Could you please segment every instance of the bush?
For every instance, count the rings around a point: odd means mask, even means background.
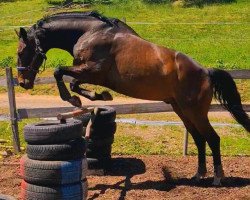
[[[171,1],[169,0],[143,0],[143,2],[152,4],[161,3],[168,3]]]
[[[176,0],[182,2],[184,7],[195,6],[201,7],[205,5],[217,3],[232,3],[237,1],[235,0]]]
[[[77,4],[84,4],[82,3],[89,4],[110,4],[114,1],[110,0],[46,0],[47,3],[54,5],[66,5],[72,2],[72,3]]]

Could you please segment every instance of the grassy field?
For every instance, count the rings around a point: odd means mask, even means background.
[[[156,5],[142,3],[140,0],[122,2],[117,0],[116,3],[109,5],[95,5],[90,8],[92,10],[97,10],[107,16],[116,17],[121,19],[125,17],[128,24],[132,26],[143,38],[164,46],[176,49],[189,55],[205,66],[222,68],[227,69],[250,69],[250,25],[250,3],[246,0],[238,0],[237,3],[227,4],[217,4],[206,6],[202,8],[195,7],[187,8],[175,7],[170,4]],[[76,10],[86,10],[85,8],[49,9],[50,4],[43,0],[24,0],[11,2],[0,3],[0,76],[4,76],[4,65],[15,66],[17,42],[17,37],[14,32],[14,28],[24,25],[28,26],[35,23],[39,19],[46,15],[56,12]],[[38,76],[53,76],[53,68],[61,65],[71,65],[72,59],[68,53],[55,49],[48,52],[47,70]],[[59,95],[55,85],[49,86],[39,86],[27,93],[31,94],[46,94]],[[243,93],[243,101],[250,101],[250,81],[238,81],[238,87]],[[6,92],[6,88],[0,88],[0,93]],[[17,92],[26,93],[23,89],[18,88]],[[102,90],[101,88],[95,87],[96,90]],[[54,0],[50,2],[59,2],[59,0]],[[94,88],[87,86],[88,90]],[[114,92],[113,95],[119,95]],[[15,10],[12,9],[15,5]]]
[[[218,4],[206,6],[202,8],[193,7],[187,8],[174,7],[170,4],[156,5],[146,4],[140,0],[116,1],[117,3],[109,5],[95,5],[88,9],[97,10],[107,16],[121,18],[125,17],[127,21],[142,37],[155,43],[181,51],[189,55],[205,66],[232,69],[236,68],[239,69],[250,68],[250,63],[249,49],[250,43],[250,28],[249,24],[250,16],[250,4],[248,0],[237,0],[237,3],[218,5]],[[0,3],[0,66],[7,64],[15,65],[16,55],[17,38],[13,29],[24,25],[29,26],[44,16],[56,12],[74,10],[85,10],[84,8],[62,9],[55,10],[47,8],[52,5],[50,5],[43,0],[24,0],[19,1]],[[72,59],[68,54],[59,50],[51,50],[48,54],[48,66],[53,67],[63,64],[71,64]],[[139,23],[135,22],[145,22],[149,24]]]
[[[182,155],[182,149],[184,128],[180,126],[157,126],[135,125],[118,123],[118,128],[115,136],[115,140],[112,153],[118,155],[162,155]],[[216,130],[221,138],[221,145],[222,155],[233,156],[250,156],[250,151],[249,147],[250,141],[250,136],[242,127],[215,127]],[[120,115],[117,117],[122,118],[133,118],[138,120],[179,121],[179,119],[174,113],[162,113],[160,114]],[[11,145],[11,137],[10,133],[11,129],[9,122],[0,122],[0,138],[10,140],[6,145]],[[23,136],[23,127],[28,124],[39,120],[24,120],[19,123],[19,127],[21,144],[24,148],[26,145]],[[189,155],[196,155],[197,151],[193,141],[190,136],[188,149]],[[221,122],[221,116],[217,114],[211,114],[209,119],[213,122]],[[223,123],[236,123],[231,117],[226,115],[227,116],[223,116]],[[211,155],[210,149],[208,149],[207,154]]]

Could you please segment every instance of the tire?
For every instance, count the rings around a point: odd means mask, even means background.
[[[26,155],[21,158],[20,163],[20,174],[23,179],[27,182],[31,184],[44,185],[52,185],[71,184],[79,182],[82,180],[86,179],[87,169],[87,162],[86,158],[78,160],[66,161],[38,161],[29,159]]]
[[[109,146],[104,146],[100,148],[94,148],[92,149],[88,148],[86,153],[86,157],[89,158],[96,158],[101,159],[106,158],[104,159],[108,158],[112,158],[111,157],[112,148],[110,144]]]
[[[94,125],[98,125],[110,123],[114,122],[116,117],[116,112],[114,108],[108,106],[105,106],[101,107],[97,107],[100,109],[100,113],[96,116],[95,120]],[[81,115],[74,118],[82,121],[82,125],[85,127],[86,127],[88,123],[92,116],[92,113],[88,113],[83,115]]]
[[[72,140],[64,144],[60,144],[42,145],[34,145],[28,144],[27,147],[26,152],[29,159],[37,160],[54,161],[58,161],[75,160],[83,158],[85,154],[86,150],[86,144],[84,138],[79,138],[81,139]]]
[[[117,127],[117,126],[116,122],[112,122],[114,123],[109,123],[104,125],[94,126],[93,127],[91,131],[91,138],[96,139],[102,139],[111,137],[115,134]]]
[[[87,114],[80,115],[76,117],[73,118],[77,120],[78,120],[82,122],[82,126],[85,127],[86,127],[91,117],[91,113],[85,113]]]
[[[28,183],[23,180],[21,184],[21,200],[37,200],[35,199],[42,200],[84,200],[87,198],[88,186],[87,182],[86,180],[72,185],[52,186],[43,186],[33,185]]]
[[[99,149],[99,147],[111,146],[113,144],[114,140],[114,136],[110,136],[112,137],[101,139],[89,139],[88,144],[88,148],[91,149]]]
[[[24,128],[24,133],[25,141],[30,144],[55,144],[62,143],[67,141],[76,139],[81,137],[83,133],[82,130],[82,125],[80,121],[78,120],[71,120],[67,120],[66,124],[61,124],[60,121],[46,121],[38,123],[27,125]]]

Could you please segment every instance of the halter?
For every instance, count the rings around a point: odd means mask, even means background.
[[[34,36],[35,40],[36,47],[35,51],[36,55],[35,53],[35,59],[34,58],[31,64],[32,65],[34,61],[38,56],[41,56],[44,62],[44,65],[42,70],[40,71],[38,68],[37,70],[32,68],[31,66],[25,67],[19,67],[18,65],[17,70],[20,72],[25,71],[29,71],[37,73],[42,73],[46,68],[46,62],[47,58],[46,55],[41,47],[40,42],[36,35]]]

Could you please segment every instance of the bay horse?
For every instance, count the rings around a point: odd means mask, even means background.
[[[198,181],[205,176],[207,171],[206,166],[205,146],[207,142],[212,151],[214,166],[214,185],[220,185],[224,175],[221,161],[220,146],[220,138],[211,125],[208,118],[208,111],[214,95],[219,101],[246,130],[250,133],[250,121],[249,117],[242,107],[241,99],[235,83],[229,73],[219,69],[206,69],[183,53],[154,44],[141,38],[132,28],[115,18],[108,18],[96,12],[73,12],[55,14],[41,19],[27,31],[21,27],[19,32],[18,61],[18,78],[20,86],[26,89],[33,88],[35,78],[40,66],[46,58],[46,52],[52,48],[59,48],[68,51],[73,57],[73,67],[62,66],[56,69],[54,73],[61,99],[81,108],[81,102],[78,96],[71,96],[63,81],[64,75],[75,78],[70,84],[70,90],[91,100],[112,100],[112,96],[107,92],[98,93],[81,88],[80,84],[86,83],[103,86],[128,96],[142,99],[163,101],[172,105],[173,109],[181,119],[193,138],[198,149],[198,169],[193,179]]]

